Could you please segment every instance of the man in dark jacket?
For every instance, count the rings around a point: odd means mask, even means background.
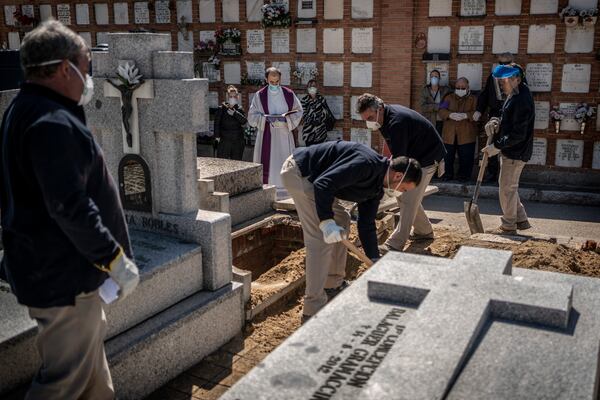
[[[347,250],[341,242],[346,237],[350,223],[350,216],[339,203],[338,199],[358,203],[358,232],[364,251],[371,260],[379,259],[375,221],[380,199],[383,197],[384,186],[402,192],[414,189],[420,183],[422,174],[420,166],[416,160],[405,157],[399,157],[391,160],[379,155],[371,149],[361,144],[351,142],[337,141],[298,148],[284,163],[281,172],[282,182],[292,197],[303,229],[304,241],[307,250],[306,259],[306,288],[303,315],[304,320],[313,315],[327,303],[328,299],[345,287],[345,273]]]
[[[490,156],[501,153],[499,187],[499,197],[503,215],[497,233],[515,234],[517,229],[522,230],[530,228],[526,212],[520,200],[518,192],[519,179],[524,166],[531,158],[533,146],[533,136],[535,116],[535,108],[533,98],[526,84],[522,83],[521,71],[518,67],[509,65],[499,65],[492,74],[497,81],[496,87],[503,92],[506,98],[501,114],[498,131],[494,136],[492,144],[482,149]]]
[[[215,116],[214,135],[218,143],[217,157],[236,160],[242,160],[245,147],[244,134],[244,126],[247,122],[244,112],[239,105],[239,93],[235,86],[230,85],[227,89],[227,100],[218,108]]]
[[[1,128],[0,166],[2,170],[0,200],[4,257],[1,268],[19,302],[28,307],[30,316],[36,320],[39,329],[37,345],[42,364],[27,395],[27,399],[68,399],[82,398],[113,399],[114,393],[103,345],[106,323],[98,289],[110,275],[119,288],[121,299],[132,292],[139,281],[138,270],[132,261],[130,243],[117,189],[106,167],[102,152],[86,125],[82,106],[92,98],[93,82],[87,74],[89,65],[89,51],[82,38],[59,22],[51,21],[43,24],[25,36],[20,53],[26,81],[4,115]]]
[[[386,105],[379,97],[366,93],[359,97],[357,104],[357,111],[370,129],[379,130],[386,141],[393,157],[405,156],[416,159],[420,164],[423,170],[423,178],[416,189],[397,198],[401,209],[400,222],[381,249],[385,251],[393,250],[402,252],[409,237],[413,240],[433,239],[433,228],[421,204],[427,186],[436,172],[441,177],[444,172],[444,157],[446,153],[444,144],[436,129],[429,120],[414,110],[398,105]],[[410,234],[413,227],[413,235]]]

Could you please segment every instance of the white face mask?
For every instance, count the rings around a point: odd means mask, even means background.
[[[376,121],[366,121],[366,127],[372,130],[378,130],[381,128],[381,124],[378,123],[380,122],[377,122],[379,118],[379,109],[377,110]]]
[[[390,166],[388,167],[387,180],[387,186],[386,191],[389,196],[396,196],[397,194],[398,189],[403,182],[405,178],[410,165],[410,163],[407,163],[407,166],[405,170],[401,179],[394,189],[390,189],[390,180],[389,176],[391,171],[391,157],[390,159]]]
[[[229,98],[228,103],[233,106],[238,104],[237,98]]]
[[[433,76],[432,78],[431,76],[430,82],[431,80],[431,85],[436,86],[439,84],[439,78],[435,76]]]
[[[87,73],[85,79],[81,73],[78,69],[72,62],[68,61],[71,66],[76,72],[82,81],[83,85],[83,89],[78,105],[83,106],[87,105],[92,99],[94,94],[94,86],[92,78]]]
[[[317,88],[315,87],[309,87],[308,89],[308,93],[311,95],[316,95],[317,93]]]
[[[455,92],[456,95],[460,97],[463,97],[467,95],[467,90],[465,89],[456,89]]]

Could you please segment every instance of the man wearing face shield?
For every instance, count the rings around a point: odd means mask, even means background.
[[[21,46],[20,55],[26,81],[4,115],[1,128],[0,165],[2,169],[0,200],[4,253],[0,273],[9,283],[19,303],[25,305],[38,326],[37,347],[42,363],[25,399],[71,399],[82,398],[113,399],[114,393],[103,344],[106,331],[106,319],[102,307],[98,289],[109,276],[119,287],[119,298],[124,298],[133,291],[139,281],[138,269],[133,262],[128,233],[116,186],[106,167],[101,149],[86,125],[83,106],[93,97],[93,82],[88,74],[89,50],[82,38],[59,22],[49,20],[26,35]]]
[[[304,302],[303,321],[313,315],[348,284],[344,281],[347,252],[346,247],[340,242],[347,237],[351,217],[340,204],[338,199],[358,203],[358,232],[364,252],[372,261],[379,258],[375,220],[380,200],[383,196],[385,187],[401,192],[410,191],[419,185],[423,174],[418,161],[406,157],[389,159],[378,154],[367,146],[353,142],[337,141],[298,148],[285,162],[281,171],[282,182],[292,197],[303,229],[304,242],[306,246],[306,289]]]
[[[385,139],[393,157],[405,156],[416,159],[421,165],[423,172],[423,177],[415,189],[397,198],[400,209],[400,221],[393,232],[382,247],[382,251],[403,251],[407,240],[421,240],[433,238],[433,228],[421,204],[427,186],[436,172],[440,178],[444,173],[444,157],[446,153],[441,137],[429,120],[415,111],[403,106],[385,104],[380,98],[365,92],[357,101],[356,110],[366,122],[368,128],[379,131]],[[414,233],[411,236],[411,227]]]
[[[515,234],[519,230],[525,230],[531,227],[528,221],[527,215],[519,197],[518,190],[520,175],[525,165],[532,155],[535,108],[532,95],[526,84],[522,82],[521,69],[514,65],[500,65],[493,70],[494,86],[498,96],[506,99],[502,108],[499,123],[491,144],[483,149],[489,156],[500,155],[499,199],[503,214],[501,218],[501,226],[497,229],[497,233]],[[492,133],[495,129],[486,129],[486,132]],[[487,124],[493,124],[493,120]]]

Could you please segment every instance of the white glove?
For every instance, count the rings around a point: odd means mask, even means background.
[[[495,144],[490,144],[482,149],[481,151],[488,154],[488,157],[492,157],[500,153],[500,149],[498,149],[493,145]]]
[[[108,275],[116,282],[119,287],[119,301],[131,294],[138,284],[140,279],[139,275],[139,271],[135,263],[131,260],[121,250],[117,256],[108,266]]]
[[[333,219],[323,220],[319,225],[319,228],[322,230],[324,238],[325,243],[330,244],[341,242],[345,237],[346,239],[347,234],[344,228],[340,227]]]
[[[218,144],[220,143],[221,139],[220,137],[216,137],[215,139],[214,137],[214,141]]]
[[[498,132],[500,124],[500,120],[498,118],[494,117],[493,117],[486,123],[485,128],[486,135],[489,137],[494,135],[494,134]]]
[[[479,111],[475,111],[473,114],[472,119],[474,122],[478,122],[481,116],[481,113]]]
[[[228,108],[227,113],[231,116],[233,116],[235,112],[236,111],[232,108]]]
[[[468,119],[468,115],[465,113],[459,113],[460,120],[464,120]]]
[[[451,113],[449,116],[449,118],[455,121],[460,121],[461,119],[460,114],[458,113]]]

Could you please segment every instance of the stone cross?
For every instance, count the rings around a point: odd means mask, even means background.
[[[131,101],[132,111],[129,120],[130,133],[132,136],[132,140],[131,147],[128,143],[127,136],[127,131],[123,123],[122,125],[123,145],[123,152],[126,154],[140,154],[139,121],[138,104],[137,99],[150,99],[154,98],[154,86],[152,80],[146,80],[145,83],[133,92]],[[106,97],[119,97],[121,100],[121,107],[123,104],[122,93],[108,82],[104,82],[104,93]]]
[[[403,262],[386,265],[396,270],[393,274],[381,273],[381,279],[371,279],[368,283],[368,295],[373,300],[381,300],[416,307],[416,311],[400,340],[378,369],[378,383],[367,388],[366,393],[369,398],[377,398],[379,394],[388,392],[399,376],[404,383],[401,398],[412,399],[420,398],[435,399],[445,399],[462,369],[466,365],[478,342],[485,334],[485,329],[493,318],[510,323],[526,324],[534,328],[564,330],[568,326],[573,292],[572,285],[548,283],[524,284],[521,278],[512,276],[511,252],[463,247],[449,264],[432,259],[429,263],[415,262]]]

